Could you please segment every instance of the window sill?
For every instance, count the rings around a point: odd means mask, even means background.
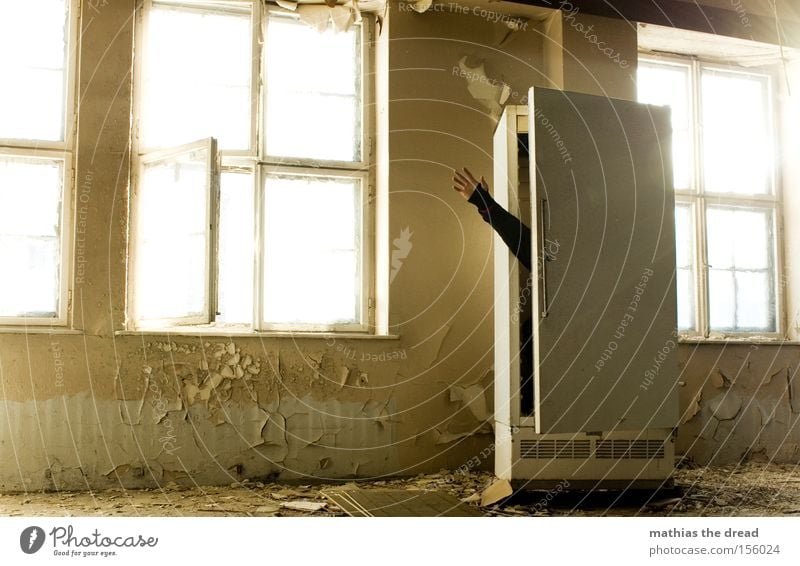
[[[249,328],[189,327],[166,327],[164,328],[152,328],[136,330],[125,330],[115,332],[115,336],[178,336],[195,337],[199,336],[218,337],[229,337],[233,336],[261,338],[321,339],[392,340],[398,340],[401,336],[394,334],[381,335],[355,332],[338,332],[326,331],[322,332],[298,331],[257,331]]]
[[[779,337],[766,337],[760,336],[744,337],[712,338],[688,336],[678,338],[678,343],[687,345],[691,344],[704,345],[702,344],[715,345],[768,345],[772,346],[795,345],[800,345],[800,341],[786,339]]]
[[[14,327],[6,326],[4,327],[0,327],[0,335],[9,334],[45,335],[83,335],[84,331],[82,330],[63,327],[31,326],[24,327],[26,326]]]

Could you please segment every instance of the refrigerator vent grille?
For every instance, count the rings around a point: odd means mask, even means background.
[[[520,445],[520,457],[524,459],[584,459],[589,457],[591,453],[590,444],[589,440],[551,440],[521,440]]]
[[[596,443],[595,457],[599,459],[655,459],[664,457],[664,440],[639,440],[617,439],[607,439],[601,440]]]

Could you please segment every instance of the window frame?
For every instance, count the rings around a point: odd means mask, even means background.
[[[263,276],[265,254],[259,252],[256,267],[257,271],[255,275],[257,282],[255,293],[258,297],[258,309],[256,318],[257,324],[256,330],[266,331],[335,332],[362,332],[368,329],[370,322],[370,299],[373,287],[372,266],[373,262],[368,250],[373,248],[371,234],[372,216],[370,212],[369,173],[365,171],[344,171],[339,169],[304,167],[270,166],[262,168],[258,190],[258,203],[259,211],[263,209],[266,186],[266,177],[271,174],[286,174],[304,177],[336,177],[348,179],[359,179],[361,184],[361,203],[360,233],[361,249],[359,270],[361,288],[358,321],[349,323],[323,324],[315,323],[277,323],[264,321],[263,306]],[[264,221],[258,224],[259,243],[266,242]]]
[[[208,320],[170,327],[176,321],[164,321],[165,325],[139,324],[131,307],[135,300],[136,289],[129,285],[127,299],[128,329],[137,331],[173,329],[178,331],[196,329],[267,334],[293,332],[316,334],[336,332],[369,334],[375,326],[375,210],[375,123],[375,83],[373,70],[375,19],[365,13],[358,25],[360,36],[361,155],[359,161],[347,162],[299,158],[272,157],[266,154],[266,34],[271,13],[279,13],[281,17],[298,17],[276,5],[263,3],[259,0],[225,0],[233,3],[246,4],[252,6],[251,87],[251,140],[249,150],[218,149],[215,193],[212,214],[212,262],[209,269],[213,275],[213,306]],[[361,319],[356,323],[332,324],[286,324],[266,323],[263,319],[263,257],[264,218],[262,213],[265,176],[280,169],[290,173],[327,174],[360,178],[362,185],[361,265]],[[254,280],[253,317],[249,323],[225,323],[216,321],[218,270],[220,179],[226,171],[251,174],[254,209],[254,245],[253,272]],[[135,55],[134,66],[133,162],[131,171],[139,171],[139,161],[150,151],[174,150],[176,148],[143,148],[140,136],[143,100],[143,58]],[[149,11],[158,0],[142,0],[136,5],[135,34],[137,45],[143,45],[147,32]],[[137,181],[132,173],[130,193],[133,199]],[[133,262],[128,259],[129,281],[134,279]],[[129,258],[135,255],[132,238]],[[188,0],[183,4],[192,5],[193,1]]]
[[[775,73],[762,67],[742,67],[733,62],[723,63],[693,56],[666,55],[640,52],[638,62],[647,64],[680,66],[688,69],[691,155],[691,177],[689,189],[674,189],[675,201],[691,204],[693,209],[695,289],[696,296],[695,325],[694,330],[679,330],[680,338],[687,341],[727,342],[732,340],[753,341],[777,341],[786,339],[785,302],[785,288],[780,284],[784,276],[783,205],[781,168],[777,157],[780,152]],[[771,332],[745,331],[739,332],[711,330],[709,309],[708,240],[706,221],[706,211],[709,205],[772,209],[773,221],[772,261],[774,268],[772,285],[775,301],[775,330]],[[703,155],[702,74],[704,70],[764,78],[767,88],[765,113],[768,119],[769,135],[772,145],[773,165],[771,171],[771,192],[763,195],[707,192],[704,185]]]
[[[129,316],[135,328],[156,328],[205,324],[212,320],[216,307],[216,270],[214,269],[216,261],[216,234],[218,223],[214,218],[215,212],[218,208],[219,182],[219,169],[217,165],[216,139],[206,138],[171,148],[147,153],[138,159],[134,178],[135,182],[131,189],[131,200],[129,238],[133,245],[129,257],[130,275],[127,279],[128,296],[132,298],[129,302]],[[148,164],[193,151],[206,150],[208,154],[206,189],[206,218],[210,221],[206,226],[206,258],[208,263],[205,270],[205,292],[206,298],[204,304],[205,315],[178,317],[167,317],[159,319],[139,319],[135,291],[136,283],[136,268],[139,252],[136,245],[139,231],[140,203],[136,197],[143,169]]]
[[[255,125],[255,120],[260,114],[259,87],[258,83],[261,78],[259,71],[260,54],[257,58],[254,53],[260,53],[261,45],[260,26],[259,22],[262,15],[262,4],[260,0],[224,0],[224,3],[250,5],[252,10],[251,33],[251,76],[250,95],[251,125]],[[146,147],[143,142],[141,122],[144,101],[143,60],[142,51],[135,49],[134,54],[133,99],[133,130],[132,143],[135,156],[140,157],[150,152],[172,149],[177,146],[163,146]],[[201,6],[205,4],[214,4],[213,0],[207,2],[187,0],[162,1],[156,0],[138,0],[135,7],[135,22],[134,41],[136,46],[144,46],[149,25],[149,16],[154,4],[167,4],[191,9],[192,5]],[[250,149],[238,150],[219,150],[219,156],[256,157],[258,150],[257,128],[251,128]]]
[[[264,132],[259,141],[258,152],[260,160],[267,164],[304,167],[315,167],[351,170],[368,169],[374,158],[373,143],[373,129],[374,121],[371,113],[368,109],[374,107],[373,102],[374,80],[367,79],[373,76],[371,50],[369,46],[373,44],[372,18],[366,15],[362,15],[360,45],[360,76],[359,85],[361,100],[361,151],[360,160],[355,161],[322,160],[305,158],[270,156],[266,150],[266,101],[268,96],[267,73],[267,57],[262,55],[262,64],[259,77],[262,89],[260,100],[264,103],[257,127]],[[268,32],[268,23],[271,15],[276,14],[280,17],[297,19],[297,16],[273,4],[268,4],[263,11],[261,35],[264,39],[264,49],[266,49],[266,36]]]
[[[75,224],[76,156],[75,145],[78,115],[77,78],[78,55],[80,42],[80,0],[66,0],[67,14],[65,21],[64,91],[63,108],[63,139],[59,141],[12,138],[0,138],[0,154],[7,156],[61,160],[64,164],[60,210],[60,229],[59,234],[60,252],[58,305],[55,317],[0,317],[0,327],[51,327],[70,328],[72,323],[72,296],[74,285],[74,244],[76,239],[73,231]]]

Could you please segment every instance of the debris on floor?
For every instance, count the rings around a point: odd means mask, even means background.
[[[393,489],[385,490],[359,489],[357,490],[330,490],[323,492],[330,500],[341,508],[350,516],[375,517],[473,517],[484,515],[479,510],[462,502],[454,496],[442,491],[424,491],[416,489]]]
[[[577,491],[535,491],[506,495],[510,487],[498,481],[488,472],[453,473],[447,471],[408,478],[372,480],[350,480],[346,483],[303,485],[246,481],[229,486],[211,487],[182,487],[172,482],[159,488],[142,490],[115,489],[91,492],[64,492],[0,494],[0,516],[246,516],[269,517],[296,516],[343,516],[355,513],[344,500],[373,502],[367,510],[377,516],[374,503],[382,496],[371,493],[384,491],[407,492],[417,499],[421,491],[445,499],[454,507],[458,504],[477,514],[498,516],[800,516],[800,468],[793,465],[780,465],[751,462],[737,466],[713,467],[691,467],[684,463],[674,474],[675,487],[661,492]],[[338,499],[329,497],[331,492],[339,494]]]
[[[513,491],[511,484],[506,480],[502,480],[498,479],[483,491],[480,498],[480,507],[486,507],[502,500],[512,495]]]
[[[297,501],[289,501],[281,503],[282,508],[298,511],[302,511],[313,512],[318,511],[326,507],[326,502],[318,502],[299,500]]]

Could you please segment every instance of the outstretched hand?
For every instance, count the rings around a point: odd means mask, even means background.
[[[471,197],[474,192],[479,185],[485,190],[489,190],[488,184],[483,176],[481,178],[479,182],[472,173],[464,166],[462,174],[459,170],[454,170],[454,175],[453,180],[454,184],[453,188],[467,200]]]

